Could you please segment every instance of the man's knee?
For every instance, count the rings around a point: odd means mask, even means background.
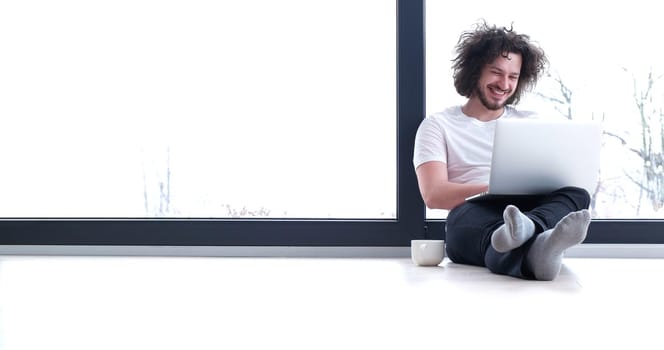
[[[468,264],[482,266],[484,265],[482,255],[481,233],[476,228],[464,226],[452,226],[446,225],[446,249],[448,258],[455,263]]]
[[[589,208],[591,200],[591,196],[587,190],[583,188],[572,186],[564,187],[555,192],[561,193],[567,196],[572,199],[580,209],[585,209]]]

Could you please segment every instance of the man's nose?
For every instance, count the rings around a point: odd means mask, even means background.
[[[501,89],[506,90],[509,88],[509,77],[507,76],[502,76],[499,80],[499,85]]]

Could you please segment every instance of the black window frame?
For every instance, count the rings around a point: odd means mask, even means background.
[[[397,68],[396,145],[397,181],[395,190],[397,194],[397,219],[385,220],[246,219],[211,219],[149,218],[141,219],[109,218],[0,218],[0,245],[65,245],[160,246],[336,246],[401,247],[410,245],[410,239],[433,238],[444,238],[444,220],[426,220],[425,208],[420,196],[412,163],[412,155],[415,133],[425,113],[425,0],[397,0],[396,12],[397,28]],[[664,220],[593,220],[585,243],[664,243]]]

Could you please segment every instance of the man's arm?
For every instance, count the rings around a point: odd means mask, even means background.
[[[448,180],[447,164],[439,161],[432,161],[421,164],[416,170],[418,183],[421,194],[426,206],[431,209],[451,209],[463,203],[465,199],[473,195],[481,193],[488,189],[488,184],[461,184],[450,182]]]

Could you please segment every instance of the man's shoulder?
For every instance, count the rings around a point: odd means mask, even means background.
[[[461,110],[461,106],[453,106],[445,109],[441,111],[430,114],[424,119],[439,124],[446,124],[454,122],[463,119],[463,114]]]

